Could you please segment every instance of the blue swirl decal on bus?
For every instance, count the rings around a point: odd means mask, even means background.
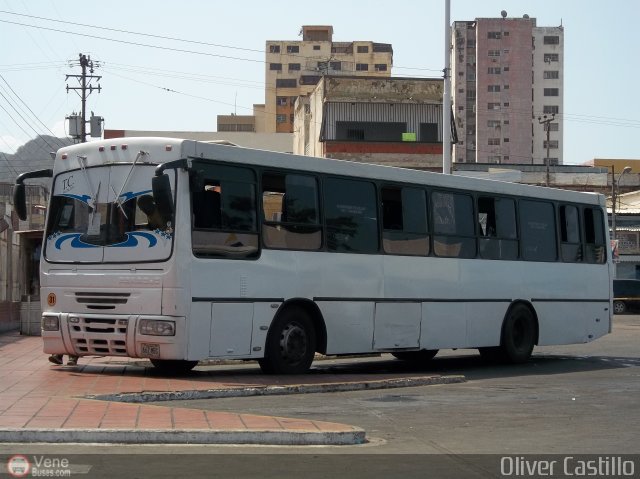
[[[143,195],[152,193],[152,190],[144,190],[146,191],[134,192],[126,192],[119,195],[119,198],[122,197],[124,202],[128,201],[133,198]]]
[[[139,238],[143,238],[148,241],[148,247],[150,248],[156,246],[158,240],[153,234],[145,232],[130,232],[125,233],[126,239],[122,242],[110,245],[106,245],[106,247],[125,247],[123,248],[137,247],[140,243]],[[70,244],[71,248],[91,248],[104,247],[101,245],[97,245],[84,242],[81,238],[84,234],[82,233],[70,233],[72,234],[58,235],[54,235],[48,239],[55,239],[55,248],[59,250],[64,242],[70,240]]]
[[[86,204],[89,204],[89,202],[92,198],[91,195],[86,195],[64,194],[56,195],[58,196],[62,196],[70,198],[75,199]]]

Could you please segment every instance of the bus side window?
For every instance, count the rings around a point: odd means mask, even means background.
[[[478,197],[478,228],[480,256],[486,259],[515,260],[518,256],[518,243],[514,200],[507,198]]]
[[[381,189],[383,233],[383,249],[388,254],[425,256],[429,254],[429,236],[427,230],[427,206],[425,190],[408,187],[403,188],[395,187],[386,187]]]
[[[324,182],[324,193],[325,217],[327,229],[327,250],[334,252],[365,253],[374,254],[378,252],[378,236],[376,187],[368,181],[334,178],[327,178]]]
[[[262,179],[262,194],[263,216],[262,232],[265,246],[270,248],[304,250],[319,250],[322,244],[322,229],[319,218],[319,206],[317,180],[314,176],[289,174],[265,173]]]
[[[206,256],[232,258],[251,258],[257,256],[259,249],[257,225],[255,174],[252,169],[206,163],[202,163],[198,166],[204,179],[201,187],[191,192],[192,210],[193,215],[192,244],[193,251],[196,256]],[[193,187],[197,187],[195,181]]]
[[[559,209],[560,217],[561,251],[563,262],[582,262],[582,246],[580,238],[579,216],[577,207],[570,205],[561,205]]]
[[[472,197],[466,194],[443,192],[434,192],[431,196],[431,205],[433,221],[434,249],[436,256],[445,257],[476,258],[476,252],[475,223],[473,213],[473,202]]]
[[[557,240],[555,216],[554,212],[555,210],[553,203],[544,201],[530,200],[519,200],[519,210],[521,234],[522,257],[524,260],[553,262],[557,260]]]
[[[607,260],[606,256],[605,237],[603,224],[604,218],[601,210],[592,208],[584,208],[584,219],[583,223],[584,227],[585,249],[584,262],[591,263],[604,264]]]

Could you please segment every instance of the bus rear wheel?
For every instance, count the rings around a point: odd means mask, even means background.
[[[312,320],[307,312],[299,307],[288,307],[280,313],[272,325],[267,338],[264,358],[259,360],[259,364],[263,372],[269,374],[301,374],[308,370],[314,358],[316,343],[316,335]]]
[[[155,368],[164,373],[173,374],[184,374],[192,370],[198,363],[198,361],[177,360],[173,360],[151,359],[151,362]]]
[[[533,314],[529,308],[522,304],[516,304],[510,311],[503,324],[501,344],[499,347],[490,347],[478,348],[483,359],[492,362],[500,362],[514,364],[520,364],[529,360],[536,342],[536,323]]]
[[[622,301],[614,301],[613,305],[613,309],[615,314],[621,314],[625,313],[626,309],[626,304]]]
[[[435,357],[439,351],[438,349],[432,350],[428,350],[425,349],[417,351],[401,351],[390,353],[395,357],[400,360],[413,362],[420,363],[424,363],[429,361]]]

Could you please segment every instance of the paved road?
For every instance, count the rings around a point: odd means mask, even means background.
[[[134,454],[160,476],[170,470],[159,466],[163,460],[140,454],[183,453],[190,456],[173,456],[173,464],[180,464],[179,458],[188,457],[190,471],[212,470],[210,466],[237,458],[235,466],[259,471],[307,469],[314,461],[352,469],[351,477],[358,476],[357,460],[363,461],[381,477],[390,477],[382,472],[397,472],[412,461],[413,456],[386,456],[390,454],[447,454],[444,460],[455,464],[443,464],[441,458],[429,461],[436,477],[443,476],[443,470],[475,477],[500,477],[493,465],[478,466],[483,462],[465,454],[521,455],[526,454],[594,454],[603,455],[640,454],[640,406],[640,316],[615,316],[614,333],[590,344],[537,348],[533,360],[522,366],[492,366],[482,363],[474,351],[444,351],[423,371],[444,374],[464,374],[467,383],[377,391],[185,401],[173,401],[172,406],[284,416],[347,423],[364,428],[372,442],[363,446],[317,447],[171,446],[106,446],[32,445],[26,446],[0,445],[0,453],[44,453],[53,454],[92,453]],[[349,374],[376,371],[404,373],[409,366],[389,356],[324,362],[316,364],[317,375],[327,370]],[[255,366],[250,364],[233,367],[235,374],[255,374]],[[322,460],[325,454],[337,455],[330,461]],[[635,474],[640,473],[640,462],[636,457]],[[254,454],[243,459],[235,454]],[[322,470],[316,463],[314,470]]]

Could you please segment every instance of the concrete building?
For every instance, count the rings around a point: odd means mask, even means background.
[[[264,128],[264,132],[293,133],[294,105],[298,96],[310,93],[323,75],[355,75],[389,77],[391,73],[393,52],[391,44],[366,41],[333,42],[333,26],[303,26],[301,31],[302,39],[293,41],[266,41]]]
[[[324,76],[308,96],[299,98],[295,108],[294,153],[298,154],[438,171],[442,170],[442,105],[443,79],[388,78],[343,76]]]
[[[548,154],[551,164],[562,164],[563,133],[561,116],[563,108],[563,57],[564,35],[563,27],[536,27],[536,19],[525,16],[521,18],[478,18],[473,21],[457,21],[452,24],[452,85],[453,111],[460,142],[454,146],[453,161],[468,163],[495,163],[544,164]],[[556,115],[549,125],[550,140],[548,146],[545,125],[539,122],[544,119]]]

